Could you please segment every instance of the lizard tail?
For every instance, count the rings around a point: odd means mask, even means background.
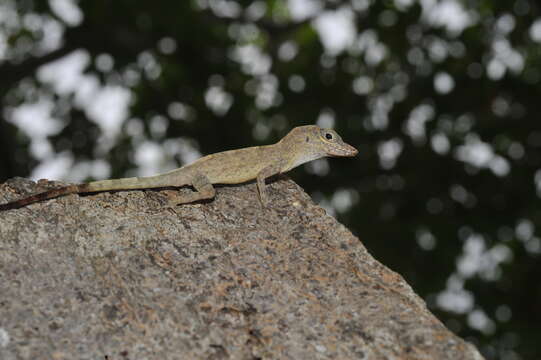
[[[18,200],[4,204],[0,204],[0,211],[20,208],[33,203],[49,199],[55,198],[61,196],[70,194],[88,192],[88,184],[81,184],[79,185],[71,185],[49,190],[44,192],[40,193]]]
[[[18,200],[4,204],[0,204],[0,211],[15,209],[37,202],[62,196],[70,194],[98,192],[120,190],[141,189],[166,187],[174,185],[181,186],[190,183],[177,175],[176,171],[165,174],[147,177],[136,177],[97,181],[84,184],[74,185],[70,185],[50,190],[40,193]]]
[[[168,173],[146,177],[136,177],[104,180],[91,182],[87,184],[86,192],[99,192],[104,191],[127,190],[159,188],[172,186],[176,183]]]

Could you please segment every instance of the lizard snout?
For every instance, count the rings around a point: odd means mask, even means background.
[[[358,154],[358,150],[354,147],[346,143],[343,142],[334,146],[328,151],[328,155],[332,156],[345,157],[352,157],[357,155]]]

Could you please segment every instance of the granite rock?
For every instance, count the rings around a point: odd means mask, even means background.
[[[215,201],[169,207],[176,196],[177,190],[120,191],[86,195],[71,195],[0,213],[0,359],[403,359],[483,359],[475,348],[446,329],[427,309],[422,299],[415,294],[402,277],[376,261],[354,235],[310,199],[299,186],[286,178],[280,178],[269,185],[270,206],[262,209],[254,184],[219,187]],[[61,184],[47,181],[34,182],[17,177],[0,186],[0,203]]]

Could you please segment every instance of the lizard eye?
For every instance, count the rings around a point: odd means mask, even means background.
[[[328,132],[326,133],[325,134],[325,138],[328,140],[332,140],[333,138],[333,137],[332,133]]]

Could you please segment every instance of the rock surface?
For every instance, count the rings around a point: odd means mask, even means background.
[[[271,204],[266,210],[260,206],[254,184],[219,188],[215,201],[167,208],[168,201],[175,198],[176,191],[129,191],[82,196],[72,195],[0,213],[0,359],[412,359],[483,359],[474,347],[453,335],[428,311],[425,305],[400,276],[374,260],[356,237],[318,206],[292,181],[282,178],[269,185]],[[0,203],[60,184],[45,181],[37,184],[18,177],[0,186]]]

